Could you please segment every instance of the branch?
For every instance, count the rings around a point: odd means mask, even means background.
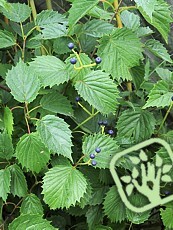
[[[0,89],[3,89],[4,91],[11,92],[11,90],[7,87],[3,85],[0,85]]]

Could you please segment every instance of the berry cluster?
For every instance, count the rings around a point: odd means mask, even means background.
[[[95,150],[95,153],[91,153],[90,155],[90,159],[92,159],[91,163],[93,165],[91,166],[96,166],[97,162],[94,160],[93,159],[95,159],[96,155],[101,152],[101,150],[98,146]]]
[[[98,121],[98,125],[102,127],[108,126],[108,121],[106,120],[104,121]],[[108,128],[107,133],[112,136],[114,133],[115,132],[111,129],[109,129]]]

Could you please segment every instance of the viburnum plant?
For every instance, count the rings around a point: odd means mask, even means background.
[[[152,137],[160,137],[172,145],[173,141],[172,121],[173,87],[172,61],[169,48],[169,42],[170,23],[172,22],[170,6],[165,0],[80,0],[56,1],[46,0],[47,9],[43,10],[39,8],[34,0],[9,2],[1,0],[0,5],[0,56],[1,60],[0,67],[1,80],[0,85],[0,223],[0,229],[18,230],[35,229],[39,230],[46,229],[84,229],[94,230],[109,229],[117,230],[130,229],[162,229],[173,229],[172,217],[173,203],[169,203],[151,210],[144,213],[135,213],[126,208],[120,197],[109,170],[110,159],[118,152]],[[125,172],[133,171],[128,156],[122,159],[119,173],[123,176]],[[142,195],[136,193],[135,188],[131,194],[135,204],[146,205]],[[162,187],[162,197],[173,193],[173,186],[169,183],[164,183]],[[156,145],[154,151],[167,162],[167,154],[162,147]],[[149,148],[144,149],[154,159],[152,153],[153,149]],[[171,169],[168,174],[173,180],[173,174]]]

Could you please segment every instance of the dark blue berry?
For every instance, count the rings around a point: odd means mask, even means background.
[[[103,121],[98,121],[98,125],[103,125]]]
[[[74,44],[73,43],[69,43],[68,46],[69,49],[73,49],[74,48]]]
[[[96,153],[100,153],[101,151],[101,150],[98,146],[95,150]]]
[[[165,193],[164,191],[165,195],[170,195],[170,191],[165,191]]]
[[[76,64],[77,60],[76,58],[71,58],[70,61],[71,64]]]
[[[104,122],[103,120],[103,125],[106,126],[108,125],[108,121],[106,119]]]
[[[95,60],[96,64],[100,64],[102,61],[103,60],[99,57],[98,56]]]
[[[108,129],[108,134],[113,135],[114,133],[114,131],[110,129],[109,131]]]
[[[96,166],[97,162],[94,160],[91,161],[92,166]]]
[[[171,98],[172,102],[173,100],[173,95]]]
[[[90,154],[90,158],[93,159],[95,158],[95,154],[91,153],[93,154]]]
[[[81,99],[78,95],[75,99],[76,103],[77,102],[81,101]]]

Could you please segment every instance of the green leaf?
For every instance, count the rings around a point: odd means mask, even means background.
[[[69,80],[69,74],[65,68],[65,66],[63,62],[59,59],[54,56],[49,56],[37,56],[34,60],[34,61],[29,63],[34,72],[35,71],[39,78],[41,82],[41,83],[44,87],[49,86],[51,87],[55,85],[58,85],[65,82]]]
[[[9,135],[10,136],[11,136],[14,129],[13,128],[14,123],[13,120],[13,115],[11,110],[6,106],[4,109],[3,119],[5,128],[6,128],[7,132]]]
[[[133,156],[129,156],[129,158],[132,162],[133,164],[138,165],[140,163],[140,159],[137,157]]]
[[[2,197],[3,201],[6,201],[8,194],[9,192],[10,194],[10,185],[11,177],[10,173],[9,168],[4,169],[0,170],[0,186],[1,184],[0,189],[0,197]]]
[[[110,34],[114,28],[115,27],[111,24],[105,21],[94,19],[90,21],[89,21],[86,23],[85,23],[82,31],[83,33],[93,37],[101,37],[106,34]]]
[[[13,149],[12,139],[10,137],[5,130],[3,133],[0,133],[0,158],[9,160],[10,159],[12,158],[14,150]]]
[[[164,165],[162,170],[163,174],[167,173],[171,170],[172,166],[172,165],[167,164],[165,165]]]
[[[93,71],[79,80],[76,81],[75,86],[75,87],[78,92],[86,101],[100,112],[104,114],[113,113],[115,113],[116,108],[118,104],[117,98],[119,97],[117,87],[115,83],[111,80],[108,74],[99,70],[97,71]]]
[[[148,157],[146,153],[142,150],[141,150],[139,155],[141,160],[144,161],[148,161]]]
[[[118,80],[119,82],[121,78],[124,80],[131,80],[132,78],[129,69],[135,66],[139,65],[139,61],[142,57],[142,46],[140,41],[138,37],[129,29],[125,28],[120,28],[122,29],[116,29],[112,32],[110,36],[103,36],[100,40],[100,45],[98,49],[98,54],[102,59],[102,63],[100,64],[102,68],[102,69],[111,74],[113,78]]]
[[[91,230],[96,228],[94,227],[98,224],[102,223],[103,215],[102,211],[101,206],[97,205],[98,206],[91,206],[88,210],[86,214],[87,221],[89,229],[88,227],[88,229]]]
[[[154,39],[149,39],[151,40],[147,40],[147,42],[145,44],[146,49],[147,49],[155,55],[159,57],[168,62],[172,63],[172,59],[171,59],[169,54],[168,53],[167,49],[163,46],[163,44],[158,41]]]
[[[86,162],[90,159],[90,155],[91,153],[95,153],[96,154],[95,150],[98,146],[101,150],[101,152],[96,155],[96,159],[97,163],[96,167],[101,168],[109,168],[109,164],[112,157],[116,152],[118,148],[118,146],[115,140],[111,138],[107,135],[101,134],[98,133],[98,134],[91,135],[84,137],[84,139],[82,147],[82,151],[85,155],[84,161]]]
[[[9,32],[4,30],[0,30],[0,49],[12,46],[16,44],[16,40],[12,33]]]
[[[24,22],[28,17],[29,19],[30,13],[31,15],[31,10],[29,6],[25,4],[17,3],[8,3],[7,7],[1,9],[2,12],[6,17],[12,21],[16,22],[20,23],[18,22]]]
[[[120,197],[116,186],[112,186],[106,195],[104,203],[103,202],[103,207],[105,215],[107,215],[111,222],[122,222],[126,217],[126,210],[125,206]]]
[[[40,83],[37,77],[33,72],[30,67],[29,67],[24,63],[20,60],[15,67],[8,71],[6,78],[6,82],[8,86],[11,89],[11,93],[17,101],[29,103],[33,101],[36,97],[40,88]]]
[[[143,107],[144,109],[148,107],[161,107],[163,108],[170,105],[171,101],[171,96],[172,98],[173,92],[171,90],[171,85],[167,82],[163,80],[161,80],[156,83],[150,92],[148,96],[149,97],[146,103]]]
[[[161,167],[163,163],[163,159],[158,155],[156,155],[156,163],[155,163],[157,167]]]
[[[43,179],[43,188],[44,200],[46,204],[48,204],[51,209],[62,208],[68,208],[72,205],[75,205],[77,201],[78,202],[79,202],[86,192],[87,186],[87,181],[82,173],[73,167],[71,166],[64,166],[60,165],[54,167],[48,171],[45,175]]]
[[[109,20],[111,19],[113,14],[105,10],[98,6],[94,6],[87,14],[90,16],[92,16],[92,17],[104,20]]]
[[[132,171],[132,175],[133,179],[136,179],[139,175],[139,171],[134,167]]]
[[[172,178],[168,175],[163,175],[161,178],[161,180],[164,182],[168,182],[166,183],[171,182],[172,182]]]
[[[166,81],[167,82],[173,83],[173,75],[171,71],[167,69],[157,67],[155,71],[156,71],[156,72],[162,80]]]
[[[74,1],[71,8],[70,7],[69,14],[69,18],[68,16],[69,22],[69,26],[73,26],[84,16],[95,6],[98,4],[99,0],[74,0]]]
[[[167,1],[161,0],[157,0],[157,4],[155,5],[153,14],[152,15],[152,19],[149,17],[143,9],[144,8],[139,7],[139,9],[141,13],[147,22],[154,26],[161,34],[167,43],[168,41],[168,34],[170,30],[170,24],[172,21],[170,6],[165,2]],[[149,0],[148,2],[150,2]]]
[[[137,30],[140,26],[140,17],[138,15],[128,11],[123,11],[121,14],[121,19],[125,27],[126,27],[133,30],[133,31]]]
[[[18,165],[14,164],[9,167],[11,175],[11,192],[13,195],[14,196],[22,197],[26,196],[27,192],[27,184],[26,179],[23,173],[23,172]]]
[[[22,214],[37,214],[41,216],[43,215],[43,208],[40,200],[36,195],[31,193],[32,194],[28,194],[23,200],[21,205],[20,212]]]
[[[94,185],[92,196],[90,200],[89,205],[93,206],[97,205],[102,204],[105,197],[105,195],[108,191],[109,190],[109,186],[105,186],[98,184],[96,185]]]
[[[72,145],[71,136],[71,131],[69,128],[67,123],[61,118],[57,117],[53,115],[47,115],[41,119],[37,124],[37,130],[40,136],[42,141],[48,148],[48,149],[58,153],[68,158],[72,161],[73,161],[71,155],[72,151],[71,149]]]
[[[49,111],[57,113],[62,114],[69,116],[72,116],[73,114],[73,110],[69,100],[66,97],[59,93],[55,91],[47,95],[44,95],[41,100],[40,103],[43,108]]]
[[[135,224],[139,224],[144,223],[147,219],[148,221],[148,219],[150,215],[150,210],[149,210],[145,212],[141,212],[143,213],[139,212],[137,213],[130,210],[131,209],[126,208],[126,213],[128,220]],[[142,207],[144,206],[148,203],[148,199],[146,197],[142,196],[139,194],[132,194],[130,198],[129,196],[129,201],[133,206],[138,207]]]
[[[130,196],[132,194],[134,187],[134,185],[132,184],[128,184],[126,187],[126,191],[128,196]]]
[[[26,134],[21,137],[19,142],[17,143],[16,152],[16,156],[19,162],[21,163],[22,167],[26,167],[27,170],[31,170],[33,172],[39,173],[43,167],[45,167],[48,162],[50,158],[50,153],[43,143],[41,141],[38,135],[38,133],[33,133],[29,134]]]
[[[163,222],[164,226],[170,229],[172,229],[173,227],[173,220],[172,222],[173,216],[173,206],[169,206],[167,207],[165,208],[167,209],[160,209],[161,213],[161,218]]]
[[[80,200],[80,202],[76,204],[78,205],[83,209],[87,204],[88,206],[90,199],[91,201],[93,190],[93,189],[88,179],[87,182],[88,185],[87,186],[86,192]]]
[[[120,137],[125,137],[132,138],[137,142],[150,138],[154,130],[156,122],[154,117],[153,114],[148,111],[143,110],[141,109],[137,109],[134,111],[133,111],[130,109],[126,110],[120,115],[117,125],[118,133],[117,135]]]
[[[40,27],[41,29],[42,36],[40,37],[43,39],[51,39],[61,37],[66,35],[67,33],[66,27],[67,21],[67,20],[64,15],[58,13],[58,12],[51,10],[45,10],[38,14],[36,18],[36,25]]]
[[[9,230],[23,230],[21,229],[30,230],[44,230],[42,229],[51,230],[55,230],[55,229],[50,223],[50,222],[45,219],[44,219],[39,215],[27,214],[25,215],[21,215],[13,220],[13,221],[9,226]]]
[[[142,8],[144,12],[148,15],[151,20],[152,20],[152,16],[154,12],[155,8],[155,7],[157,4],[157,0],[148,0],[150,1],[142,0],[133,0],[136,2],[137,6]]]
[[[126,183],[130,183],[132,178],[130,177],[132,176],[123,176],[122,175],[121,180]]]

